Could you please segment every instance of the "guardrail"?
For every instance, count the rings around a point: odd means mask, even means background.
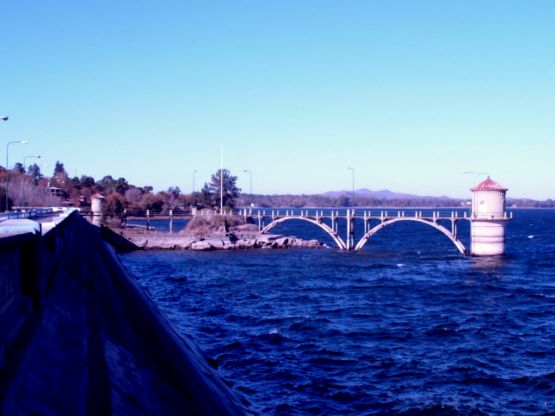
[[[52,216],[65,214],[69,214],[74,211],[78,211],[78,208],[51,207],[47,208],[31,208],[16,210],[17,211],[4,212],[0,214],[0,222],[8,220],[34,219]]]
[[[54,208],[34,208],[34,209],[15,211],[0,214],[0,221],[11,219],[28,219],[39,218],[44,216],[51,215],[58,212],[62,212],[62,209]]]

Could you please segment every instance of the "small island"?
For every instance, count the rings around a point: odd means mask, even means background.
[[[147,250],[189,250],[200,251],[223,250],[259,249],[308,248],[323,248],[328,246],[317,240],[306,240],[293,236],[286,236],[278,234],[262,234],[251,218],[238,215],[228,215],[211,214],[194,216],[183,230],[177,233],[170,233],[139,229],[119,229],[113,230],[139,248]]]

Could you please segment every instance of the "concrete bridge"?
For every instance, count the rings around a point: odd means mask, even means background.
[[[385,211],[374,213],[367,211],[358,212],[353,209],[348,209],[344,211],[331,210],[251,210],[242,210],[238,212],[245,217],[249,216],[258,222],[260,233],[266,233],[276,226],[288,221],[297,220],[308,222],[320,228],[331,237],[340,250],[361,250],[367,242],[371,238],[381,230],[396,223],[405,222],[412,222],[423,224],[433,228],[448,238],[462,255],[468,254],[467,250],[458,237],[458,222],[467,220],[471,221],[474,217],[466,212],[453,211],[448,214],[437,211],[433,211],[424,215],[422,211],[416,211],[408,213],[404,211],[396,211],[392,213]],[[363,223],[363,234],[357,242],[355,232],[355,224],[357,220]],[[338,224],[340,221],[346,224],[344,238],[340,237]],[[505,212],[505,220],[508,218]]]

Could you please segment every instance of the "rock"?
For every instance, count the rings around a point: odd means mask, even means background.
[[[179,233],[183,235],[198,236],[205,236],[217,234],[224,234],[238,227],[246,225],[246,219],[242,216],[237,215],[225,216],[214,214],[210,214],[206,215],[200,215],[196,216],[186,225],[185,229]]]
[[[282,237],[280,238],[275,240],[274,245],[275,243],[275,248],[284,248],[288,247],[290,239],[289,237]]]
[[[317,248],[326,247],[326,246],[317,240],[297,240],[297,245],[298,247],[307,248]]]
[[[239,249],[247,249],[256,248],[256,240],[254,239],[248,239],[245,238],[238,240],[235,245],[236,248]]]
[[[249,223],[245,224],[233,227],[233,231],[236,233],[246,233],[257,234],[259,230],[258,226],[253,223]]]
[[[148,239],[138,239],[134,241],[131,240],[134,244],[141,248],[146,248],[148,245]]]
[[[216,232],[202,236],[186,235],[178,233],[166,233],[147,231],[124,230],[121,235],[140,248],[147,250],[193,250],[197,251],[218,250],[247,249],[264,248],[264,249],[301,248],[315,248],[326,247],[325,245],[316,240],[303,240],[295,237],[272,234],[259,234],[258,232],[244,231],[235,231],[226,233]]]
[[[190,247],[191,250],[200,251],[206,251],[213,250],[214,248],[208,241],[204,240],[200,241],[196,241],[191,244]]]
[[[194,240],[192,239],[186,239],[182,241],[180,245],[181,249],[186,250],[191,249],[191,247],[194,242]]]
[[[271,246],[274,241],[280,237],[281,236],[273,235],[268,235],[262,234],[257,236],[255,241],[257,242],[260,247]]]
[[[219,249],[217,250],[226,249],[226,242],[222,239],[212,239],[214,240],[210,240],[209,244],[211,245],[213,249]],[[227,244],[227,246],[230,246],[232,244]]]

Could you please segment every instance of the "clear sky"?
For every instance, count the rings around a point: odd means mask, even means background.
[[[21,161],[25,155],[42,154],[49,174],[56,160],[62,161],[70,174],[123,177],[137,185],[152,185],[158,190],[177,185],[189,193],[195,169],[197,188],[220,166],[220,145],[224,148],[224,166],[239,177],[239,185],[248,192],[248,170],[252,170],[255,193],[314,193],[351,188],[351,165],[355,170],[356,187],[431,195],[467,196],[475,178],[464,171],[486,172],[509,189],[509,197],[555,198],[555,1],[394,1],[351,0],[115,1],[49,1],[19,0],[0,3],[0,114],[10,115],[9,122],[0,122],[0,143],[23,138],[30,144],[10,146],[10,162]],[[5,165],[5,146],[0,144],[0,158]]]

